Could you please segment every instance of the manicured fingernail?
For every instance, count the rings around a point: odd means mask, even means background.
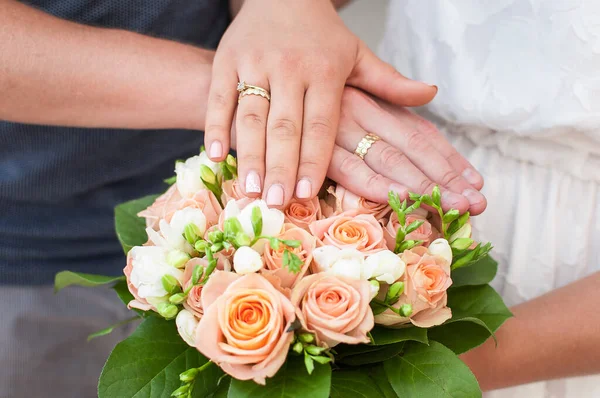
[[[278,184],[273,184],[269,189],[267,193],[266,199],[267,205],[275,206],[279,206],[283,205],[284,199],[284,190],[282,185]]]
[[[210,148],[209,157],[215,159],[213,158],[218,158],[222,157],[223,152],[223,148],[221,143],[219,141],[215,141],[211,144]]]
[[[453,207],[455,207],[460,204],[460,202],[464,200],[462,196],[453,192],[445,190],[442,194],[442,202],[448,206]]]
[[[407,188],[401,185],[397,184],[391,184],[389,188],[389,190],[394,192],[397,193],[401,201],[402,200],[407,199],[409,195],[408,196],[408,192]]]
[[[296,194],[297,198],[302,199],[306,199],[311,197],[312,193],[312,187],[310,181],[307,179],[302,179],[298,181],[296,188]]]
[[[254,171],[250,171],[246,176],[245,187],[246,194],[253,193],[260,193],[261,191],[260,177],[259,177],[258,173]]]
[[[462,195],[467,198],[468,201],[470,205],[475,205],[480,203],[484,201],[485,197],[478,191],[471,189],[467,189],[463,191]]]
[[[481,175],[477,172],[471,168],[467,168],[463,171],[462,175],[469,184],[473,185],[477,185],[481,183],[482,179]]]

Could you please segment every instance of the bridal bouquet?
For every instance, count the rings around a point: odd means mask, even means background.
[[[409,203],[390,192],[388,204],[372,203],[335,184],[324,187],[318,199],[294,202],[284,210],[269,208],[264,201],[245,197],[236,180],[236,160],[231,155],[222,163],[212,163],[204,152],[176,164],[176,176],[166,182],[172,185],[164,194],[127,202],[115,208],[116,230],[128,258],[121,278],[61,271],[56,278],[56,290],[74,284],[89,286],[109,284],[141,322],[136,331],[114,348],[99,378],[99,398],[171,397],[471,397],[482,396],[477,380],[456,355],[484,343],[511,314],[489,283],[496,273],[497,264],[487,255],[492,246],[472,241],[469,214],[441,210],[439,188],[426,195],[411,194]],[[89,337],[110,333],[117,324]]]

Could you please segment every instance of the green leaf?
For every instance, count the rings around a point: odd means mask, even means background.
[[[481,285],[479,286],[465,286],[457,288],[451,288],[448,293],[448,305],[452,310],[452,317],[450,321],[440,326],[429,329],[428,334],[430,340],[439,341],[456,353],[463,353],[482,344],[490,335],[489,331],[465,318],[476,318],[482,321],[491,332],[496,332],[501,325],[512,315],[500,297],[490,285]],[[464,319],[469,322],[457,322]]]
[[[382,393],[381,398],[398,398],[398,396],[393,389],[388,379],[384,369],[383,364],[379,364],[375,365],[370,365],[367,370],[370,376],[375,382]]]
[[[140,317],[136,316],[131,318],[130,318],[117,323],[106,328],[91,334],[86,338],[88,342],[93,339],[99,337],[110,334],[115,329],[121,326],[136,320],[140,319]]]
[[[70,271],[61,271],[55,275],[54,293],[56,293],[64,288],[68,286],[74,285],[88,287],[95,287],[108,284],[125,280],[125,276],[107,276],[74,272]]]
[[[331,368],[329,364],[325,365],[315,364],[315,368],[311,375],[307,373],[302,356],[289,356],[286,362],[273,378],[267,379],[265,387],[257,384],[252,381],[241,381],[236,379],[232,379],[228,395],[229,398],[295,398],[299,397],[322,398],[329,398],[331,379]]]
[[[254,236],[259,236],[262,234],[263,224],[262,215],[261,211],[259,207],[254,207],[252,210],[251,217],[252,229],[253,227]]]
[[[104,367],[99,381],[98,392],[99,398],[131,398],[135,397],[160,398],[166,398],[180,386],[179,374],[192,367],[198,367],[208,362],[195,348],[188,345],[179,336],[174,322],[155,317],[149,317],[140,325],[132,335],[118,344],[110,355]],[[218,381],[223,372],[213,363],[197,376],[194,387],[194,392],[201,396],[207,396],[216,390]]]
[[[336,363],[341,363],[346,365],[355,366],[378,363],[385,361],[401,353],[406,342],[402,342],[388,345],[377,346],[378,349],[374,351],[370,351],[355,355],[349,355],[339,358]]]
[[[299,248],[302,244],[303,243],[299,240],[280,240],[280,242],[289,247],[294,248]]]
[[[231,381],[231,377],[227,376],[228,377],[222,377],[220,381],[219,382],[217,390],[215,392],[208,396],[208,398],[226,398],[228,397],[228,393],[230,386]],[[204,398],[197,394],[193,394],[192,397],[197,398]]]
[[[475,262],[470,265],[453,270],[451,276],[453,288],[462,286],[473,285],[482,285],[487,284],[493,280],[497,272],[498,264],[491,256],[486,256]]]
[[[148,239],[145,231],[146,225],[145,220],[137,216],[138,213],[148,207],[154,202],[158,195],[151,195],[142,198],[123,203],[115,207],[115,226],[117,235],[125,253],[128,253],[131,247],[143,245]]]
[[[371,335],[373,340],[372,345],[385,345],[399,342],[412,340],[413,341],[417,341],[424,344],[428,344],[427,329],[419,328],[413,326],[397,329],[386,328],[381,326],[375,326],[371,331]]]
[[[417,229],[424,224],[425,221],[421,220],[414,220],[406,229],[406,234],[409,234]]]
[[[176,183],[177,177],[176,175],[162,181],[166,182],[165,183],[169,185],[174,185],[172,184]]]
[[[354,370],[335,370],[332,374],[330,398],[380,398],[383,393],[373,379],[368,374],[366,371]]]
[[[450,350],[438,342],[432,342],[429,346],[421,344],[407,344],[403,354],[384,362],[384,368],[391,385],[398,396],[403,397],[425,397],[429,398],[446,397],[474,398],[482,396],[477,380],[466,365]]]
[[[115,284],[112,288],[116,293],[120,300],[126,305],[128,305],[130,301],[134,300],[134,298],[130,291],[129,291],[126,280],[123,279]]]
[[[283,260],[282,262],[284,267],[288,268],[289,271],[293,273],[299,273],[303,264],[304,264],[302,260],[295,254],[286,249],[283,254]]]

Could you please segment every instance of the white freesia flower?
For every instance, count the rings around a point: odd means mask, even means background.
[[[195,225],[199,236],[203,236],[206,231],[207,222],[204,214],[200,209],[192,208],[185,208],[174,213],[170,222],[163,219],[159,221],[159,232],[155,231],[150,228],[145,229],[149,238],[156,246],[160,246],[169,250],[182,252],[190,254],[195,250],[186,240],[184,236],[185,227],[190,223]]]
[[[284,223],[284,213],[277,209],[270,209],[264,200],[257,200],[247,205],[244,209],[240,210],[235,200],[230,200],[227,204],[224,210],[225,214],[225,219],[233,218],[237,218],[242,226],[243,230],[252,240],[255,236],[252,225],[252,212],[254,208],[259,208],[262,216],[262,228],[261,235],[275,237],[280,234]],[[264,250],[265,241],[262,240],[252,247],[262,254]]]
[[[132,271],[130,275],[130,282],[136,287],[139,297],[146,299],[149,302],[159,302],[168,293],[164,288],[162,282],[163,275],[171,275],[181,282],[183,276],[183,272],[167,263],[166,257],[168,252],[164,247],[154,246],[137,246],[131,249],[132,267]]]
[[[179,334],[186,343],[191,346],[195,348],[195,339],[196,331],[199,321],[194,315],[193,313],[187,310],[183,309],[177,314],[176,319],[176,323],[177,329]]]
[[[442,238],[438,238],[429,245],[428,249],[431,254],[439,256],[443,258],[451,265],[453,259],[452,250],[447,240]]]
[[[182,197],[187,198],[191,197],[197,192],[205,188],[205,187],[201,179],[201,166],[204,165],[208,167],[216,174],[219,172],[219,168],[218,163],[212,162],[209,158],[205,151],[200,153],[201,154],[189,158],[184,162],[177,162],[175,170],[177,176],[176,183],[177,188]]]
[[[235,251],[233,262],[233,266],[236,273],[243,275],[257,272],[262,269],[264,264],[261,256],[258,252],[251,248],[247,246],[243,246]]]
[[[205,215],[201,209],[188,207],[181,210],[176,211],[173,215],[169,224],[176,234],[184,235],[185,227],[189,224],[194,224],[197,230],[197,234],[201,237],[205,235],[206,230],[207,222]]]
[[[362,275],[362,279],[372,279],[389,284],[396,282],[404,273],[406,268],[405,264],[399,256],[388,250],[383,250],[367,257],[364,263]]]
[[[313,257],[319,272],[324,272],[339,276],[355,279],[361,279],[363,267],[364,267],[364,254],[354,249],[340,249],[333,246],[327,245],[315,249],[313,252]]]

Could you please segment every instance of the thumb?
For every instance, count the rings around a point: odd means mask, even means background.
[[[413,80],[406,77],[401,74],[391,65],[382,61],[361,41],[358,57],[358,61],[352,73],[348,79],[347,84],[363,90],[384,100],[398,105],[411,107],[424,105],[430,102],[436,95],[438,90],[437,86],[431,85]]]

